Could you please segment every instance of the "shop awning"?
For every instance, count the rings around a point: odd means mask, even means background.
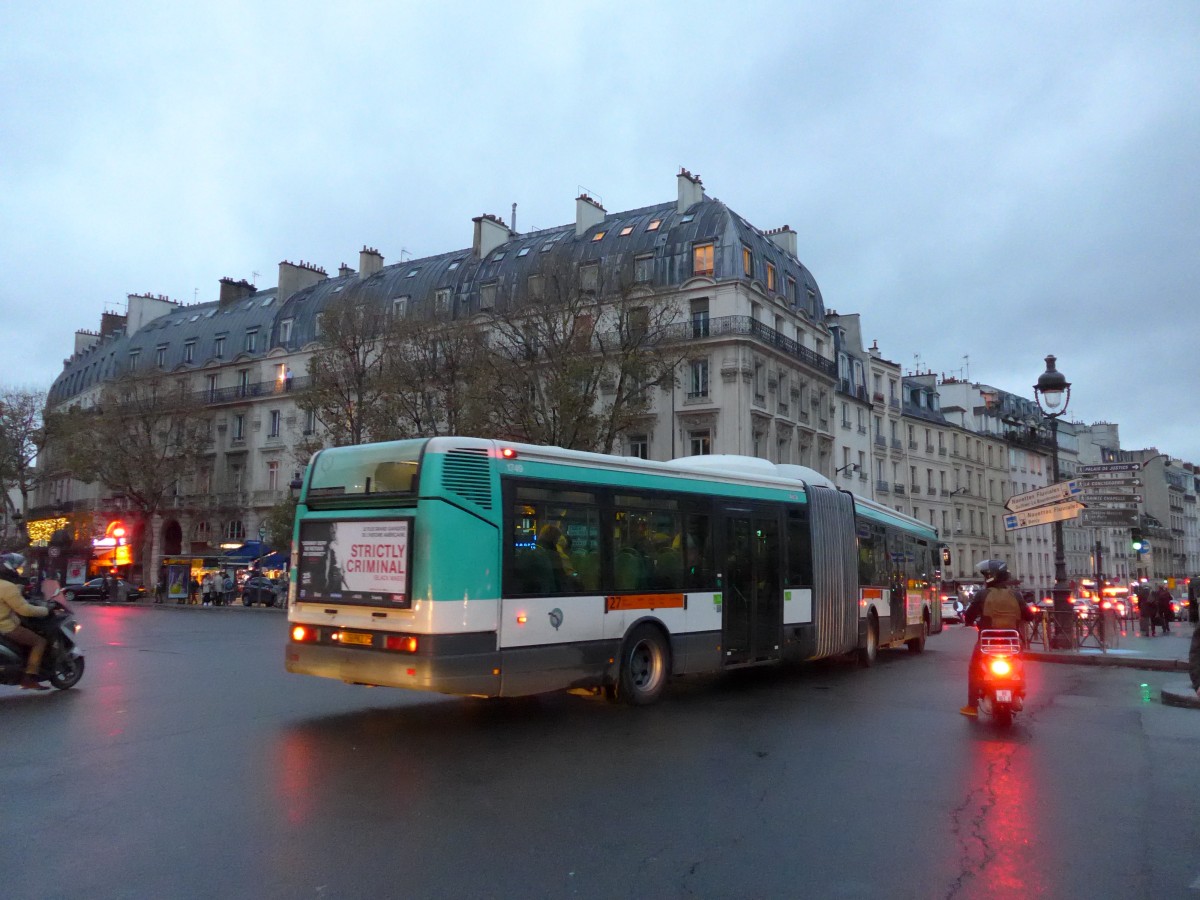
[[[288,555],[282,552],[277,551],[268,554],[260,558],[255,561],[255,566],[262,569],[274,570],[287,568],[289,564],[289,560]]]
[[[248,565],[271,551],[271,548],[261,541],[247,541],[239,547],[231,549],[223,549],[220,559],[220,565],[227,566]]]

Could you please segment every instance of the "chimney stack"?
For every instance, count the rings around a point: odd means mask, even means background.
[[[677,204],[677,212],[681,214],[686,212],[689,208],[703,200],[703,185],[699,176],[691,173],[686,169],[681,167],[677,180],[678,199]]]
[[[797,233],[790,229],[790,226],[786,225],[779,228],[764,232],[777,246],[794,257],[797,255]]]
[[[252,295],[256,292],[256,288],[245,280],[235,281],[231,278],[225,277],[220,279],[219,308],[224,309],[233,304]]]
[[[473,218],[474,228],[472,247],[473,253],[482,260],[495,249],[508,241],[511,236],[509,229],[498,216],[486,214]]]
[[[581,193],[576,199],[576,211],[577,215],[575,232],[577,237],[581,236],[590,228],[602,222],[606,215],[606,211],[600,204],[585,193]]]
[[[359,272],[361,277],[365,278],[381,270],[383,266],[384,257],[377,249],[368,247],[364,245],[360,252],[359,267]]]
[[[298,291],[319,283],[327,278],[326,270],[315,265],[304,262],[294,263],[285,260],[279,263],[279,273],[277,295],[280,303],[285,302],[290,296]]]

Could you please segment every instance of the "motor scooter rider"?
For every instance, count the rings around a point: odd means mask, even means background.
[[[22,625],[19,616],[34,617],[45,617],[51,612],[47,608],[29,603],[22,595],[20,587],[25,560],[20,554],[11,553],[0,556],[0,632],[6,639],[29,649],[25,675],[20,683],[20,688],[32,690],[50,690],[38,681],[37,675],[47,643],[45,638]]]
[[[980,629],[1017,629],[1020,622],[1032,620],[1033,615],[1030,610],[1007,585],[1010,579],[1006,563],[1002,560],[989,559],[978,563],[977,570],[984,576],[986,588],[978,593],[963,615],[964,624],[973,625],[978,621]],[[979,678],[982,656],[981,643],[977,640],[969,663],[968,680],[968,703],[959,710],[964,716],[976,716],[979,690]]]

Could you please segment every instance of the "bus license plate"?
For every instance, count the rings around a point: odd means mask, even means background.
[[[340,636],[340,643],[365,646],[370,646],[373,641],[373,636],[368,633],[364,633],[342,632]]]
[[[1002,690],[998,689],[995,693],[995,698],[997,702],[1004,703],[1012,703],[1012,690]]]

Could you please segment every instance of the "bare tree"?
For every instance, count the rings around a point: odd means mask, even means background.
[[[601,269],[553,263],[531,279],[521,294],[509,296],[485,317],[491,338],[485,382],[494,433],[538,443],[611,453],[620,435],[651,414],[655,388],[673,383],[681,352],[668,341],[668,327],[680,316],[675,304],[617,275],[612,286],[605,285]]]
[[[28,511],[30,494],[37,486],[43,474],[36,464],[40,446],[44,438],[43,425],[43,412],[46,401],[45,391],[6,387],[0,390],[0,490],[3,494],[3,501],[10,516],[18,511],[24,516]],[[19,495],[19,508],[9,495],[14,489]]]
[[[320,315],[320,346],[309,362],[310,386],[298,394],[297,401],[302,410],[314,413],[330,443],[337,445],[356,445],[367,441],[388,439],[396,436],[394,423],[390,421],[388,398],[391,394],[385,364],[392,338],[387,312],[376,304],[351,297],[333,304]]]
[[[98,483],[122,498],[141,516],[143,577],[154,577],[147,567],[153,562],[154,547],[153,520],[177,491],[180,482],[194,475],[206,449],[211,424],[202,404],[183,386],[161,372],[126,375],[107,384],[96,406],[86,409],[76,408],[48,417],[47,427],[57,467],[83,482]]]

